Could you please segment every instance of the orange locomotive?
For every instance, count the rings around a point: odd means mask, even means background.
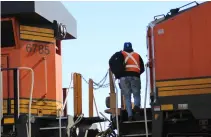
[[[64,137],[77,136],[80,137],[87,133],[88,137],[92,137],[98,133],[98,129],[89,129],[93,123],[106,121],[99,117],[93,117],[93,82],[90,82],[89,106],[90,108],[89,113],[91,117],[85,118],[82,113],[82,78],[80,74],[74,73],[73,78],[74,100],[74,116],[67,115],[66,105],[67,88],[62,88],[62,68],[61,45],[61,40],[75,39],[77,34],[76,31],[76,21],[60,2],[42,2],[38,1],[20,2],[19,1],[9,2],[6,1],[1,3],[2,12],[1,13],[1,65],[0,100],[0,106],[4,106],[0,108],[0,118],[2,118],[0,128],[0,136],[5,137]],[[76,128],[79,128],[79,133],[76,135]],[[3,109],[3,119],[1,112]]]
[[[56,109],[58,109],[62,101],[61,92],[62,87],[61,74],[61,67],[61,58],[60,54],[61,50],[60,41],[54,38],[54,33],[53,29],[47,29],[43,27],[39,27],[39,28],[35,25],[26,25],[18,24],[18,20],[14,18],[2,18],[2,39],[3,39],[1,52],[2,56],[2,68],[28,67],[33,69],[34,73],[34,78],[33,97],[34,101],[32,109],[32,114],[47,115],[57,115]],[[28,107],[30,92],[31,85],[32,81],[32,77],[30,71],[21,69],[19,72],[19,76],[18,81],[19,81],[20,103],[20,113],[28,113]],[[14,93],[13,89],[14,85],[13,86],[12,72],[8,71],[3,71],[3,91],[4,103],[9,104],[13,104]],[[14,112],[13,108],[10,108],[10,106],[5,105],[4,112],[6,114],[13,114]],[[8,43],[3,40],[12,38],[10,37],[14,37],[13,43]],[[11,28],[10,32],[5,26],[7,26]],[[12,33],[8,37],[7,33]],[[39,107],[42,104],[46,106]]]
[[[28,2],[2,2],[1,7],[2,10],[1,15],[1,57],[2,83],[1,87],[3,90],[3,117],[2,121],[3,127],[3,136],[7,136],[15,133],[15,136],[22,137],[26,137],[25,128],[20,128],[25,122],[20,118],[27,117],[28,114],[34,116],[36,121],[37,117],[54,117],[55,121],[61,108],[63,102],[62,89],[62,70],[61,66],[62,62],[61,57],[61,40],[70,39],[76,39],[76,21],[67,11],[60,2],[53,2],[50,4],[47,2],[37,2],[32,1]],[[39,136],[38,134],[34,134],[34,129],[32,124],[32,131],[30,136]],[[66,26],[59,23],[61,20],[63,24],[68,25]],[[30,97],[32,97],[32,101],[30,105]],[[52,123],[48,121],[47,123],[52,125]],[[56,8],[58,12],[54,12]],[[28,110],[31,106],[31,111]],[[48,10],[45,10],[47,6]],[[38,123],[42,125],[42,122]]]
[[[1,67],[5,68],[28,67],[33,69],[34,73],[33,99],[34,101],[32,109],[32,114],[57,115],[56,109],[59,108],[63,98],[61,93],[62,87],[62,81],[61,54],[61,50],[60,39],[55,38],[55,34],[56,24],[50,23],[46,20],[41,24],[39,20],[35,21],[28,19],[28,17],[22,18],[10,16],[9,18],[3,11],[1,20],[2,26],[2,33],[1,54],[2,60]],[[30,71],[22,69],[20,68],[18,82],[19,80],[20,104],[20,113],[28,113],[26,105],[29,103],[30,90],[32,81],[32,77]],[[9,71],[3,71],[3,96],[5,105],[4,109],[4,113],[7,114],[14,113],[12,108],[8,108],[7,104],[13,104],[14,93],[13,88],[13,73]],[[74,37],[68,35],[63,39],[71,39]],[[38,106],[42,104],[46,104],[43,108]],[[26,22],[29,20],[32,22],[30,23]],[[76,24],[74,22],[70,24]]]
[[[183,10],[180,9],[190,5],[185,5],[179,8],[173,9],[166,15],[162,18],[157,18],[149,24],[147,35],[149,58],[149,72],[152,95],[152,109],[153,113],[152,134],[153,137],[176,136],[210,136],[211,132],[210,124],[211,116],[211,108],[210,110],[211,103],[210,99],[211,95],[211,60],[210,47],[211,43],[209,34],[211,30],[211,17],[209,14],[211,11],[211,2],[205,2],[201,4],[194,2],[189,4],[196,4],[196,6]]]

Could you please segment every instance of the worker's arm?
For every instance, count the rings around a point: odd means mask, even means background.
[[[142,74],[145,70],[143,59],[142,60],[141,56],[139,56],[140,58],[140,74]]]

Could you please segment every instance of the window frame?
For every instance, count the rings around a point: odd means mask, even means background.
[[[18,48],[18,38],[17,31],[18,31],[16,26],[16,22],[17,23],[15,18],[13,17],[9,18],[1,18],[1,22],[4,21],[12,21],[12,27],[13,31],[14,35],[13,33],[15,43],[14,41],[14,44],[16,45],[12,45],[9,47],[5,47],[0,49],[2,50],[9,49],[13,49]],[[1,48],[3,46],[1,43]]]

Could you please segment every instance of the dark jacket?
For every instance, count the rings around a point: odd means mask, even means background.
[[[144,63],[140,55],[139,54],[140,66],[140,73],[129,71],[124,71],[124,72],[122,76],[122,77],[129,76],[135,76],[139,78],[140,78],[140,76],[145,70]],[[133,52],[133,50],[123,50],[129,53]],[[124,57],[123,54],[121,55],[122,59],[120,59],[124,61]],[[124,63],[123,61],[122,63]]]

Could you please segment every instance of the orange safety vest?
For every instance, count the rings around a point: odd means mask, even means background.
[[[126,70],[124,71],[131,71],[140,73],[140,65],[139,54],[134,52],[129,53],[124,51],[122,51],[122,53],[124,57],[124,61],[126,66]]]

